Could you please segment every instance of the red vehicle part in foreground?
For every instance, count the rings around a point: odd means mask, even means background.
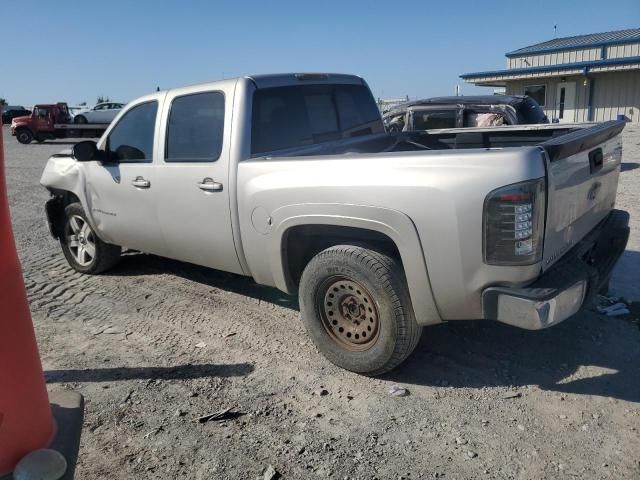
[[[0,129],[0,304],[1,308],[0,315],[0,476],[12,471],[18,461],[30,451],[48,446],[53,439],[56,429],[44,379],[22,275],[12,232],[6,186],[2,134]]]

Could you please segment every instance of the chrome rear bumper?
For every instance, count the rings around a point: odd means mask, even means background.
[[[608,282],[613,267],[625,249],[629,234],[629,216],[627,212],[614,209],[603,221],[551,268],[531,284],[525,287],[490,287],[484,290],[482,296],[483,310],[485,318],[498,321],[525,329],[538,330],[557,324],[578,312],[582,306]]]

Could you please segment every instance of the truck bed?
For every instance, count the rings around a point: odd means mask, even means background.
[[[511,148],[537,145],[545,149],[551,160],[562,158],[599,144],[619,134],[624,129],[625,121],[610,121],[601,123],[524,125],[484,128],[465,128],[369,135],[320,144],[277,151],[265,158],[347,154],[356,153],[371,154],[387,152],[417,151],[485,148]]]

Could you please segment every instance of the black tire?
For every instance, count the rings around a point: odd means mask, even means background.
[[[29,129],[25,128],[21,128],[23,129],[19,129],[16,133],[16,138],[20,144],[30,144],[33,139],[34,138],[32,133]]]
[[[323,355],[337,366],[355,372],[372,376],[384,374],[402,363],[414,350],[420,338],[422,329],[416,322],[403,270],[398,261],[385,254],[359,246],[349,245],[337,245],[320,252],[307,265],[302,275],[299,291],[300,309],[307,332]]]
[[[88,221],[81,204],[76,202],[67,205],[64,211],[63,224],[61,230],[60,242],[63,253],[69,264],[73,269],[81,273],[90,274],[99,274],[111,268],[118,263],[121,255],[121,247],[103,242],[93,230]],[[75,221],[77,226],[80,217],[86,226],[87,230],[82,230],[82,234],[75,234],[72,222]],[[79,260],[84,256],[80,254],[79,246],[85,249],[89,245],[93,245],[94,256],[87,253],[84,259],[86,262]]]
[[[86,117],[82,115],[78,115],[74,117],[74,123],[79,124],[87,124],[88,122]]]

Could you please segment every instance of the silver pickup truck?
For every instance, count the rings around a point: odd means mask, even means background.
[[[573,315],[605,284],[629,237],[628,214],[614,209],[621,159],[621,122],[578,125],[519,126],[487,129],[454,129],[435,132],[385,133],[376,104],[364,80],[356,76],[329,74],[283,74],[239,78],[153,93],[127,104],[98,142],[84,142],[49,159],[40,182],[52,193],[46,207],[49,224],[70,265],[79,272],[96,275],[115,265],[124,247],[251,277],[290,294],[298,293],[302,319],[311,338],[327,359],[344,368],[369,375],[381,374],[400,364],[415,348],[423,326],[458,320],[489,319],[528,329],[547,328]]]

